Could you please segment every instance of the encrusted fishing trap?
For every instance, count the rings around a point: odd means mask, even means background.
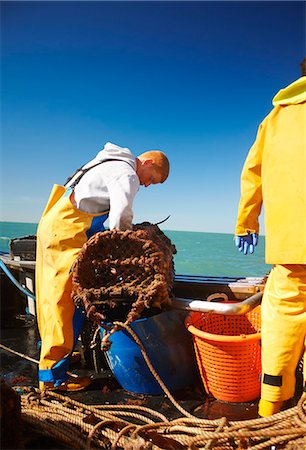
[[[114,309],[120,306],[121,311],[125,309],[126,317],[120,319],[128,324],[139,317],[145,308],[158,308],[162,309],[171,303],[174,271],[173,256],[176,252],[175,247],[158,226],[146,222],[133,226],[133,230],[127,231],[111,230],[97,233],[85,243],[78,256],[73,267],[72,283],[73,281],[72,296],[76,304],[83,304],[88,317],[97,323],[108,318],[107,314],[109,310]]]

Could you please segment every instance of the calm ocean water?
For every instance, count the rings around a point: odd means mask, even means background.
[[[264,276],[270,269],[271,266],[264,264],[264,237],[260,236],[258,245],[254,254],[245,256],[238,252],[233,241],[233,235],[229,234],[200,232],[178,231],[173,231],[163,230],[176,247],[177,253],[174,258],[175,270],[177,274],[186,274],[211,276],[258,277]],[[37,227],[36,223],[0,222],[0,251],[9,252],[9,239],[36,233]]]

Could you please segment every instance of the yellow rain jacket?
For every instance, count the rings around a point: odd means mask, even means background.
[[[306,77],[302,77],[281,91],[273,99],[274,108],[261,124],[254,144],[250,150],[244,165],[241,177],[241,196],[235,234],[242,235],[259,231],[258,217],[263,203],[265,212],[266,246],[266,263],[271,264],[306,264]]]
[[[305,351],[306,321],[306,130],[306,77],[302,77],[278,93],[273,100],[274,108],[260,125],[255,143],[250,150],[244,165],[241,177],[241,194],[235,235],[259,232],[258,217],[264,203],[266,236],[266,262],[274,265],[269,276],[265,289],[262,304],[262,372],[261,401],[259,405],[259,414],[263,416],[272,414],[280,408],[279,403],[293,396],[295,388],[295,371],[299,360]],[[306,370],[304,370],[304,382],[306,378]]]

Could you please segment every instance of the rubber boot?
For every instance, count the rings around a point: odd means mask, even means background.
[[[90,385],[92,381],[90,377],[84,376],[86,377],[72,377],[68,378],[68,380],[60,385],[55,387],[53,382],[39,382],[39,389],[43,391],[48,390],[57,390],[66,392],[70,392],[79,391],[83,390]]]
[[[258,414],[262,417],[267,417],[277,413],[280,411],[283,404],[283,401],[272,402],[262,399],[261,398],[259,403],[258,410]]]

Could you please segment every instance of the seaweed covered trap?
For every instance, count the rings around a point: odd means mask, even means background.
[[[173,296],[173,279],[174,271],[173,256],[176,252],[175,247],[157,225],[145,222],[133,226],[133,230],[126,231],[112,230],[97,233],[84,244],[72,268],[72,297],[76,305],[83,305],[88,317],[98,324],[102,321],[117,319],[128,324],[140,317],[141,313],[146,309],[158,308],[162,310],[171,304],[171,300]],[[111,313],[120,310],[121,317],[116,316]],[[124,310],[124,317],[121,316]]]

